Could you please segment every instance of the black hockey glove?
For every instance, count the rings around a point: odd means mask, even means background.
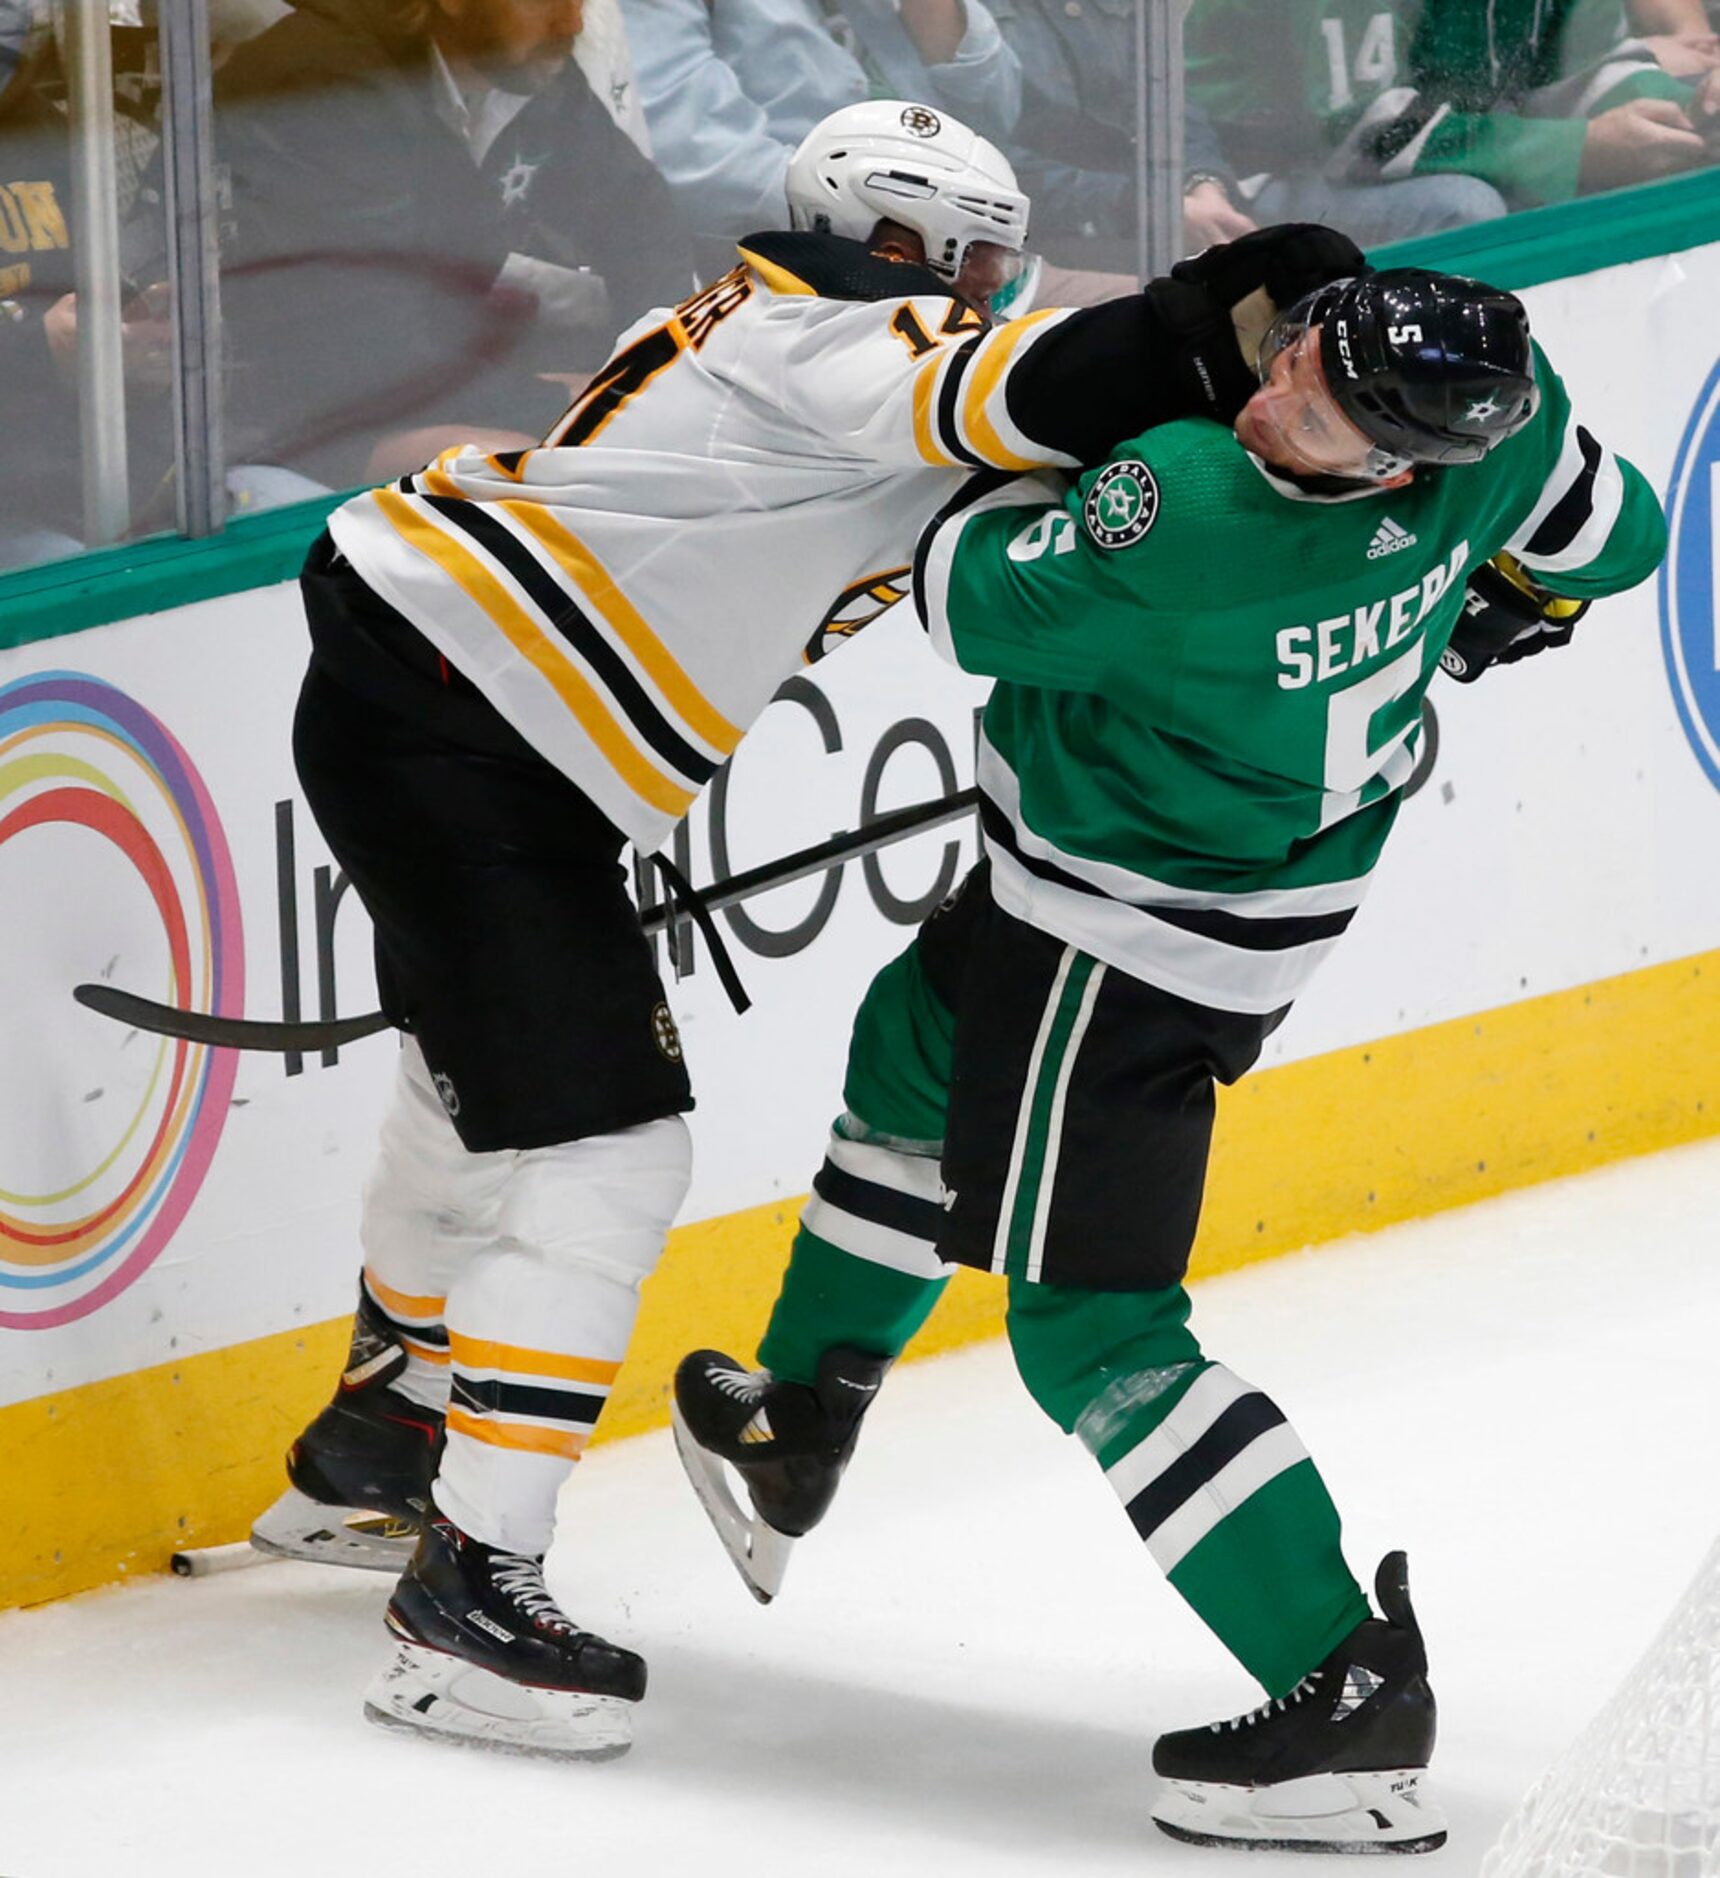
[[[1468,580],[1464,608],[1440,661],[1442,669],[1459,682],[1471,683],[1492,665],[1507,664],[1569,643],[1575,626],[1591,603],[1559,596],[1540,586],[1513,556],[1503,553],[1481,565]]]
[[[1329,281],[1368,272],[1365,255],[1349,238],[1320,224],[1290,223],[1260,229],[1174,265],[1169,276],[1150,281],[1143,292],[1175,348],[1172,367],[1187,414],[1207,415],[1229,426],[1258,386],[1253,354],[1271,316]]]

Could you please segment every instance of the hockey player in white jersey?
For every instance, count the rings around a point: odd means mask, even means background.
[[[373,919],[383,1005],[408,1038],[364,1207],[362,1300],[347,1377],[288,1458],[295,1491],[264,1528],[267,1543],[362,1562],[333,1507],[422,1520],[422,1533],[387,1610],[397,1652],[366,1700],[373,1720],[551,1755],[599,1756],[623,1751],[646,1676],[642,1658],[581,1629],[554,1604],[541,1577],[558,1491],[591,1435],[627,1348],[638,1298],[688,1186],[690,1085],[678,1035],[617,861],[624,840],[654,852],[790,671],[818,655],[844,595],[905,578],[916,531],[975,468],[1073,467],[1149,424],[1248,396],[1230,308],[1257,288],[1281,304],[1356,263],[1349,243],[1317,228],[1253,236],[1122,302],[992,323],[989,309],[1021,269],[1028,205],[994,147],[917,104],[851,106],[814,130],[790,168],[791,230],[749,238],[731,272],[683,304],[640,323],[541,447],[502,457],[464,449],[336,511],[302,578],[314,649],[295,724],[295,757],[311,809]]]

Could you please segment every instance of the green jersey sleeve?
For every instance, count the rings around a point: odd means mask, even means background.
[[[1510,534],[1503,544],[1549,589],[1572,598],[1596,598],[1626,590],[1650,576],[1664,557],[1668,536],[1659,500],[1635,466],[1616,455],[1577,419],[1560,378],[1537,346],[1537,378],[1543,397],[1534,422],[1496,452],[1501,468],[1513,471],[1517,513],[1509,517]]]

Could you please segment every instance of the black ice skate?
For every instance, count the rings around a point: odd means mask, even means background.
[[[1429,1852],[1446,1841],[1445,1819],[1422,1789],[1435,1738],[1437,1709],[1428,1683],[1425,1648],[1408,1596],[1406,1556],[1394,1551],[1380,1565],[1374,1591],[1383,1618],[1365,1621],[1289,1694],[1237,1719],[1163,1735],[1154,1748],[1154,1767],[1165,1783],[1152,1815],[1167,1835],[1190,1843],[1267,1850],[1350,1853]]]
[[[855,1445],[862,1416],[874,1398],[891,1360],[839,1346],[822,1354],[814,1386],[778,1381],[767,1371],[748,1372],[719,1351],[698,1351],[683,1359],[675,1376],[672,1423],[677,1450],[696,1494],[747,1585],[759,1602],[770,1602],[780,1588],[793,1542],[811,1530],[827,1511]],[[743,1513],[725,1473],[725,1463],[737,1470],[750,1498],[752,1514]]]
[[[251,1532],[251,1545],[270,1555],[400,1573],[412,1557],[442,1445],[442,1416],[406,1399],[389,1386],[404,1368],[408,1357],[388,1324],[362,1291],[347,1364],[334,1398],[295,1440],[286,1458],[290,1489],[258,1518]]]
[[[541,1560],[485,1546],[433,1513],[386,1610],[386,1624],[396,1640],[395,1657],[367,1690],[364,1714],[379,1725],[522,1754],[555,1758],[608,1759],[625,1752],[631,1743],[631,1706],[645,1694],[647,1669],[643,1658],[578,1628],[545,1588]]]

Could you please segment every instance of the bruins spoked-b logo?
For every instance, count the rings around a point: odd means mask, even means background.
[[[942,122],[937,114],[924,106],[910,105],[901,112],[901,121],[904,129],[914,136],[925,138],[934,138],[941,132]]]
[[[654,1040],[661,1054],[670,1062],[681,1062],[683,1053],[682,1045],[676,1023],[666,1003],[660,1001],[650,1013]]]
[[[907,596],[910,567],[902,566],[872,572],[847,585],[831,604],[802,653],[805,663],[814,665]]]
[[[1159,489],[1148,466],[1134,459],[1109,464],[1092,482],[1083,505],[1083,519],[1088,533],[1098,547],[1108,550],[1122,550],[1140,540],[1152,528],[1159,509]]]

